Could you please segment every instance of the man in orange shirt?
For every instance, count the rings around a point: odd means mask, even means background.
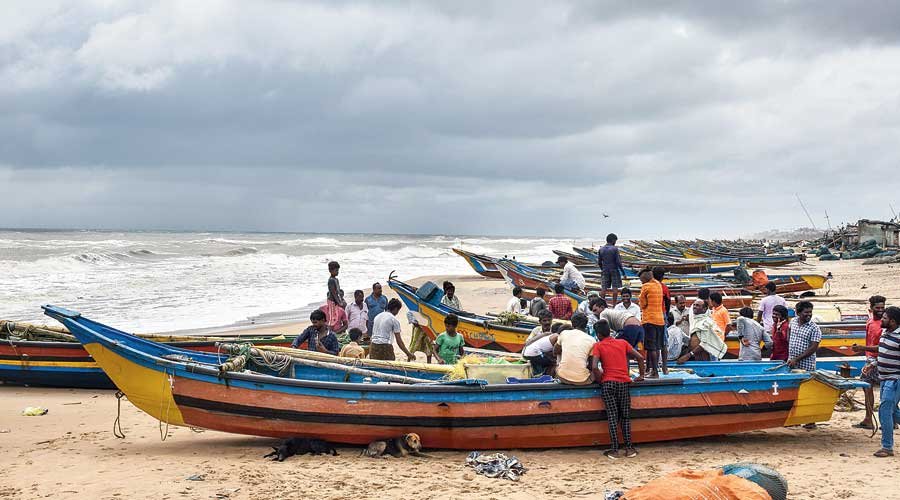
[[[663,292],[660,282],[653,278],[652,270],[645,267],[639,274],[642,285],[639,297],[639,305],[641,309],[641,318],[645,334],[644,342],[649,366],[649,373],[648,378],[659,378],[658,365],[660,360],[659,351],[664,344],[665,332],[665,319],[663,315]],[[667,360],[662,358],[662,370],[664,374],[668,374]]]
[[[711,292],[709,299],[712,307],[711,313],[711,317],[723,334],[719,337],[724,340],[725,335],[731,330],[730,317],[727,309],[722,305],[723,297],[720,292]]]

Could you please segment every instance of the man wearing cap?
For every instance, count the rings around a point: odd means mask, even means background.
[[[569,262],[567,258],[563,256],[559,256],[557,260],[558,265],[563,266],[563,271],[559,281],[567,290],[574,291],[580,291],[584,289],[585,283],[585,279],[583,276],[573,263]]]

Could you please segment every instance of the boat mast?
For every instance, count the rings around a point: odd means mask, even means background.
[[[807,209],[800,198],[798,193],[795,193],[795,196],[800,204],[802,208],[809,220],[811,224],[813,229],[817,229],[817,228],[814,222]]]

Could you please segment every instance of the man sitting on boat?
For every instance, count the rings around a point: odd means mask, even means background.
[[[299,335],[295,338],[290,347],[297,348],[305,342],[307,343],[307,349],[311,351],[316,351],[334,355],[338,355],[340,349],[340,345],[336,336],[327,325],[326,318],[326,314],[322,311],[318,309],[309,314],[312,325],[308,327]]]
[[[455,286],[452,282],[448,281],[444,281],[442,286],[444,293],[443,297],[441,299],[441,304],[448,306],[457,310],[461,310],[461,304],[459,298],[455,294]]]
[[[586,385],[593,382],[593,376],[589,366],[589,358],[596,339],[586,333],[587,323],[587,316],[577,313],[571,317],[572,329],[561,331],[553,350],[559,355],[559,363],[557,369],[557,376],[561,382],[574,385]]]
[[[539,325],[532,329],[524,344],[526,346],[538,339],[551,333],[551,328],[553,321],[553,317],[549,310],[545,309],[536,314],[539,321]]]
[[[552,368],[556,363],[556,358],[553,352],[558,336],[552,333],[552,314],[546,309],[539,312],[538,316],[540,323],[531,333],[524,344],[522,354],[525,359],[531,362],[534,376],[540,376],[544,374],[552,374]]]
[[[632,301],[632,292],[628,287],[624,287],[620,292],[621,298],[621,302],[614,306],[614,310],[627,311],[631,312],[638,320],[641,320],[641,310],[639,306]]]
[[[710,315],[708,306],[704,300],[698,299],[692,304],[693,316],[690,339],[687,352],[677,359],[677,363],[681,364],[690,360],[699,361],[714,361],[724,358],[727,351],[727,346],[720,336],[720,330]]]
[[[605,320],[613,331],[616,332],[616,338],[627,341],[632,347],[637,348],[638,344],[643,342],[644,336],[644,331],[640,321],[631,311],[625,310],[620,310],[609,308],[607,303],[603,298],[599,298],[592,303],[592,313],[600,320]]]
[[[566,289],[572,291],[579,292],[585,288],[585,278],[573,263],[569,262],[567,257],[559,256],[556,263],[563,267],[563,271],[559,283]]]

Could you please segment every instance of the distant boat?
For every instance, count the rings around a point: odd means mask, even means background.
[[[338,443],[359,445],[409,432],[419,433],[424,447],[455,449],[550,448],[609,444],[605,410],[598,385],[574,386],[555,383],[488,384],[473,380],[456,383],[426,383],[418,384],[327,382],[244,372],[219,371],[219,366],[165,353],[167,346],[144,341],[83,318],[79,313],[47,305],[44,313],[60,321],[76,336],[132,404],[165,423],[242,434],[273,437],[315,437]],[[636,383],[632,386],[632,428],[635,442],[675,440],[826,421],[831,418],[834,404],[842,391],[865,385],[859,381],[838,378],[819,372],[786,373],[782,372],[745,374],[729,373],[726,364],[708,363],[724,376],[661,379]]]

